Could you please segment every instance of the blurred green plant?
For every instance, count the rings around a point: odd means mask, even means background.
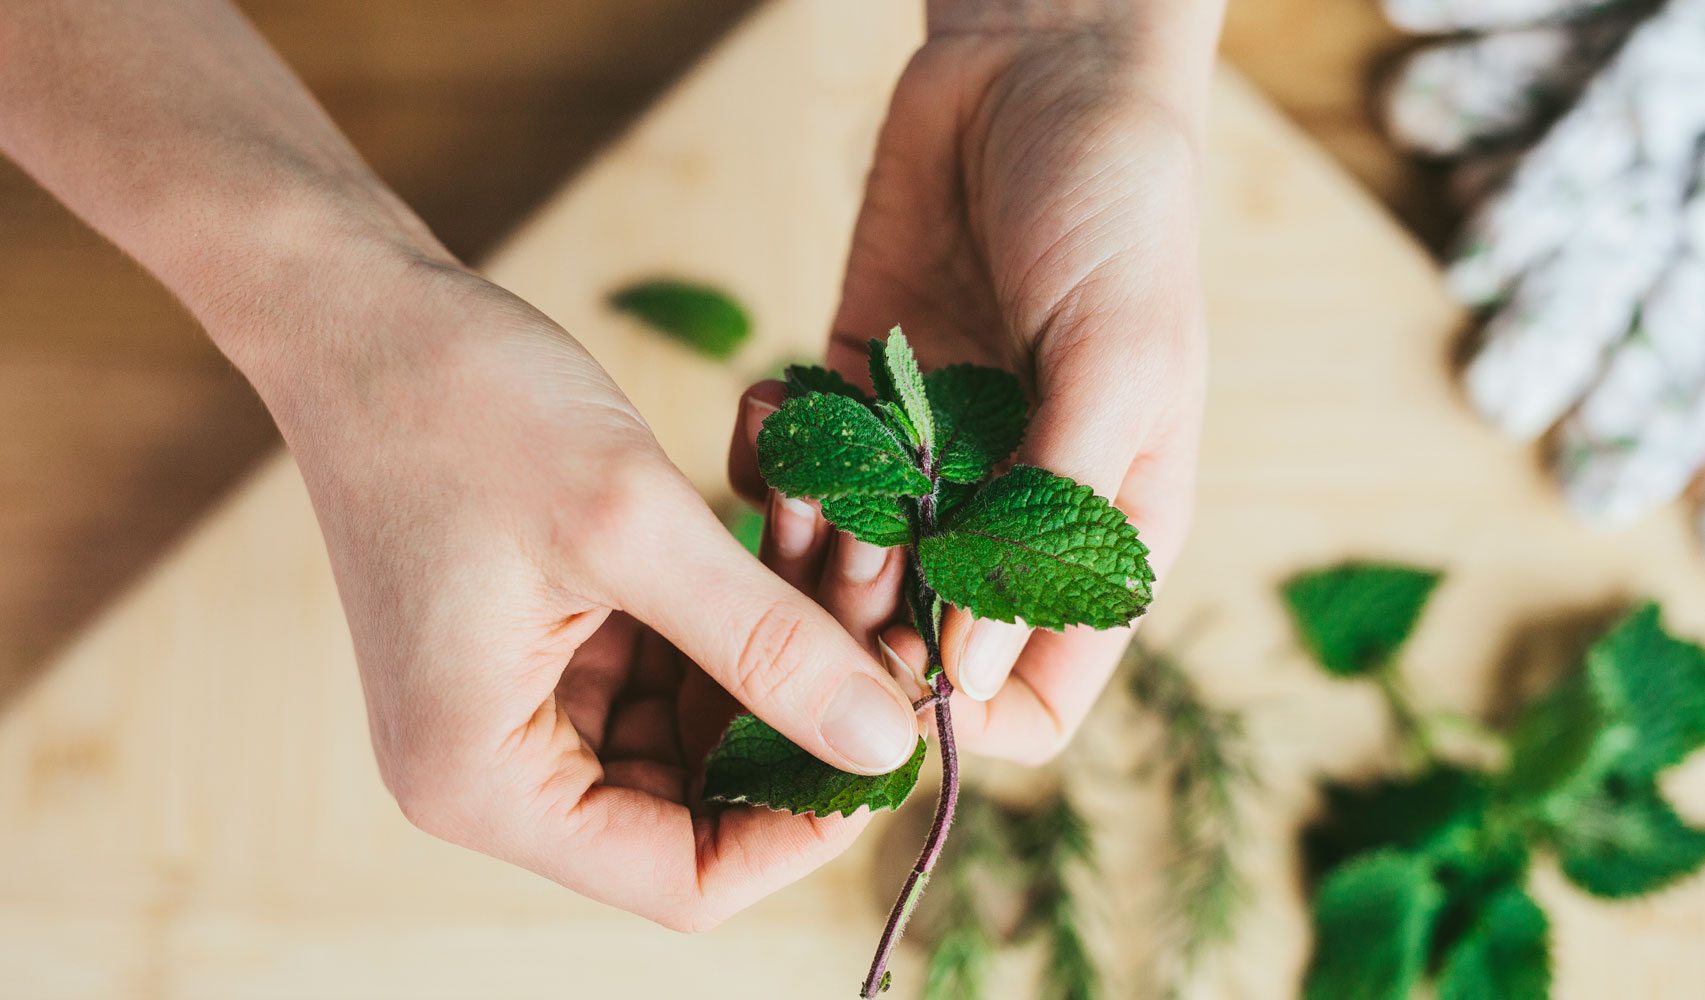
[[[672,279],[653,279],[633,283],[611,294],[608,301],[612,308],[640,319],[652,328],[677,340],[713,359],[725,360],[733,356],[751,334],[751,321],[747,309],[723,291],[709,286]]]
[[[1566,878],[1592,895],[1620,899],[1658,891],[1705,865],[1705,833],[1685,824],[1658,789],[1658,776],[1705,743],[1705,649],[1666,633],[1656,604],[1642,604],[1589,649],[1583,667],[1529,704],[1502,743],[1504,765],[1491,769],[1446,760],[1433,737],[1452,717],[1417,712],[1398,676],[1397,659],[1439,577],[1433,572],[1389,565],[1352,563],[1298,576],[1283,591],[1303,645],[1333,677],[1373,681],[1385,695],[1407,755],[1406,772],[1369,786],[1326,788],[1324,817],[1306,836],[1305,850],[1316,881],[1313,902],[1316,943],[1304,991],[1309,1000],[1404,1000],[1422,981],[1431,980],[1441,1000],[1542,1000],[1550,995],[1551,966],[1547,915],[1525,889],[1531,858],[1538,851],[1553,851]]]

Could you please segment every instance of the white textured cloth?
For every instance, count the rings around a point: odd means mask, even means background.
[[[1705,463],[1705,0],[1632,0],[1618,5],[1547,0],[1384,0],[1394,22],[1441,32],[1516,27],[1443,39],[1417,50],[1397,69],[1383,95],[1383,114],[1395,141],[1416,153],[1455,161],[1455,190],[1474,205],[1447,271],[1456,297],[1488,312],[1480,346],[1463,375],[1471,402],[1505,432],[1527,440],[1554,430],[1553,467],[1570,505],[1589,521],[1626,522],[1678,497]]]

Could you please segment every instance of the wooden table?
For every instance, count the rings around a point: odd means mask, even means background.
[[[403,823],[375,777],[347,638],[307,500],[289,460],[275,457],[84,633],[0,717],[0,994],[27,997],[171,998],[649,996],[847,996],[865,960],[893,880],[874,874],[880,830],[838,863],[709,935],[683,940],[576,898],[527,874],[428,839]],[[1287,996],[1307,954],[1292,835],[1312,807],[1312,781],[1377,765],[1385,735],[1369,691],[1325,682],[1294,651],[1271,588],[1291,570],[1354,553],[1420,560],[1451,572],[1408,662],[1420,700],[1474,711],[1492,702],[1502,681],[1579,639],[1581,615],[1647,592],[1666,600],[1681,630],[1705,635],[1705,580],[1679,515],[1615,536],[1588,536],[1569,519],[1530,460],[1469,417],[1445,372],[1457,322],[1424,252],[1342,172],[1239,79],[1219,82],[1206,227],[1206,274],[1216,353],[1196,537],[1148,627],[1159,643],[1206,619],[1189,658],[1215,698],[1247,707],[1268,778],[1250,854],[1259,893],[1246,935],[1204,996]],[[701,489],[721,492],[720,453],[735,392],[749,374],[812,345],[826,324],[865,154],[888,84],[914,38],[909,5],[787,0],[748,27],[492,255],[490,272],[574,330],[603,358]],[[1556,916],[1562,996],[1685,996],[1698,979],[1695,938],[1705,922],[1705,896],[1696,885],[1628,909],[1588,904],[1542,867],[1538,887]],[[709,364],[606,313],[601,293],[635,274],[677,269],[729,286],[754,308],[761,338],[729,367]],[[1110,871],[1124,884],[1152,884],[1156,813],[1132,802],[1140,821],[1112,837]],[[910,951],[896,970],[901,992],[917,980]],[[669,226],[636,227],[636,204]]]

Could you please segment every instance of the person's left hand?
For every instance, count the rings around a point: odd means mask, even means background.
[[[1116,501],[1140,530],[1161,580],[1182,544],[1190,517],[1204,383],[1205,343],[1196,259],[1199,109],[1174,80],[1176,66],[1149,66],[1141,57],[1142,44],[1091,28],[1027,32],[960,30],[939,23],[901,78],[880,140],[827,354],[828,365],[867,388],[866,342],[901,324],[926,370],[961,361],[1016,371],[1032,390],[1037,411],[1017,459],[1077,479]],[[1047,759],[1064,745],[1109,679],[1129,631],[1037,633],[953,609],[943,622],[944,668],[955,686],[956,734],[972,750],[1028,761]],[[854,635],[871,642],[898,604],[898,562],[843,534],[829,545],[831,532],[809,504],[773,500],[766,556],[783,577],[826,598]],[[757,427],[782,399],[782,386],[771,381],[748,389],[731,450],[730,475],[737,490],[756,503],[767,493],[754,462]],[[922,641],[908,627],[880,633],[914,674],[923,667]]]

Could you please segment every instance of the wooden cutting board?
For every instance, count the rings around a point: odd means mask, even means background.
[[[279,455],[91,629],[0,717],[0,996],[27,998],[835,997],[852,995],[892,886],[871,877],[877,830],[840,861],[707,936],[684,939],[577,898],[528,874],[432,840],[405,824],[376,779],[346,630],[308,502],[292,463]],[[1587,536],[1565,516],[1525,452],[1502,443],[1467,416],[1447,377],[1448,344],[1459,322],[1423,253],[1342,174],[1234,77],[1221,77],[1212,138],[1206,265],[1215,357],[1196,538],[1147,628],[1159,641],[1204,620],[1188,655],[1218,699],[1248,707],[1268,779],[1250,852],[1260,891],[1243,942],[1203,995],[1273,998],[1290,994],[1308,950],[1291,842],[1317,772],[1352,773],[1377,760],[1383,733],[1370,692],[1321,681],[1291,648],[1271,587],[1293,569],[1355,553],[1414,559],[1452,572],[1410,657],[1414,687],[1425,702],[1478,710],[1535,643],[1572,641],[1577,616],[1646,592],[1665,599],[1681,627],[1705,635],[1705,578],[1679,516],[1616,536]],[[585,340],[652,422],[670,453],[711,498],[725,498],[721,459],[738,388],[782,359],[811,354],[825,333],[866,161],[888,89],[919,33],[913,1],[780,0],[758,14],[494,256],[488,270]],[[1698,977],[1693,941],[1705,921],[1705,895],[1693,888],[1628,908],[1585,904],[1543,870],[1540,888],[1556,906],[1563,996],[1683,996]],[[753,308],[760,333],[731,366],[713,365],[606,312],[606,290],[647,274],[684,274],[728,287]],[[1116,849],[1142,856],[1154,829],[1111,830]],[[918,958],[905,954],[894,996],[911,996]]]

